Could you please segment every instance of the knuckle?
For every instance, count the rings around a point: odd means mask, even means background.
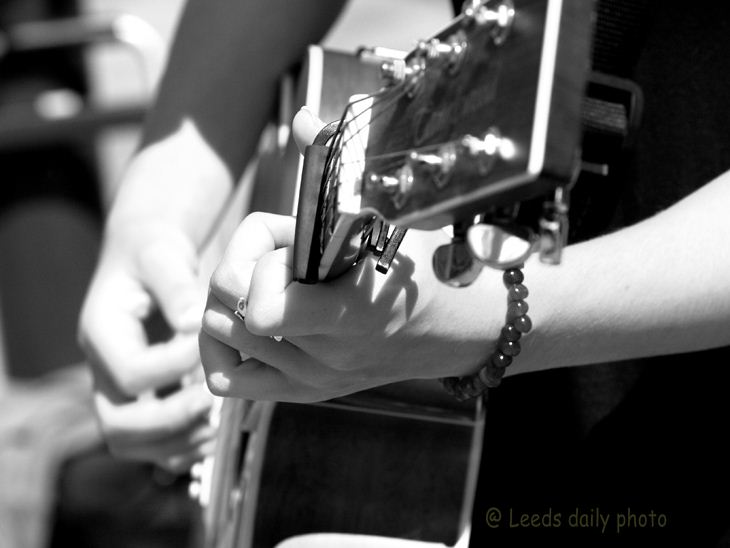
[[[271,334],[271,327],[270,322],[267,321],[266,315],[252,307],[249,307],[246,317],[246,327],[247,331],[256,336],[265,336]]]
[[[261,224],[265,224],[265,220],[267,216],[267,214],[263,212],[259,211],[254,211],[245,217],[241,224],[244,226]]]
[[[248,331],[253,334],[261,336],[274,335],[281,323],[276,312],[273,308],[270,300],[262,298],[258,294],[254,294],[249,301],[246,316],[246,326]]]

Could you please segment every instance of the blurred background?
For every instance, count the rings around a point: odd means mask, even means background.
[[[90,401],[91,379],[76,341],[76,322],[83,296],[95,264],[103,220],[121,173],[138,143],[141,123],[162,71],[183,0],[0,0],[0,548],[175,547],[196,546],[199,538],[198,507],[187,495],[188,478],[169,476],[145,464],[118,461],[107,455],[94,419]],[[417,39],[436,32],[451,16],[446,0],[353,0],[324,45],[349,51],[366,44],[410,50]],[[411,35],[402,35],[405,18]]]

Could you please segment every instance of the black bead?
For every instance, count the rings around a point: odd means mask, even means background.
[[[515,325],[508,323],[502,328],[501,333],[501,339],[508,341],[517,341],[522,337],[522,332],[515,327]]]
[[[509,286],[508,291],[508,299],[511,301],[517,301],[526,299],[529,294],[527,287],[520,283]]]
[[[504,270],[503,279],[504,284],[508,287],[515,284],[521,284],[524,280],[524,275],[521,270],[517,268]]]
[[[516,356],[520,353],[521,349],[519,342],[515,341],[508,341],[500,341],[499,346],[499,351],[505,355],[512,357]]]
[[[531,330],[532,326],[532,322],[529,316],[525,314],[514,319],[513,322],[514,328],[518,331],[523,334],[527,333]]]
[[[491,362],[495,367],[499,369],[503,369],[509,366],[512,362],[512,357],[501,352],[499,350],[493,354],[491,358]]]
[[[521,301],[513,301],[508,304],[507,315],[507,321],[510,323],[514,323],[514,319],[521,316],[525,315],[529,310],[529,306],[526,301],[519,300]]]
[[[490,371],[489,367],[484,367],[478,374],[481,381],[489,388],[494,388],[498,387],[501,383],[501,376],[503,376],[497,372],[502,372],[503,374],[503,369],[498,369],[494,371]]]

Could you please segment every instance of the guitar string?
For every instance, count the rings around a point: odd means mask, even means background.
[[[338,181],[341,168],[345,163],[341,162],[342,151],[354,138],[360,138],[365,127],[358,127],[355,131],[351,131],[349,136],[345,139],[345,128],[349,129],[360,117],[373,112],[376,105],[380,108],[376,115],[370,119],[368,126],[375,120],[386,113],[399,100],[405,95],[405,85],[398,85],[394,87],[384,89],[351,102],[345,107],[344,111],[333,137],[333,142],[326,160],[324,170],[325,174],[324,183],[321,187],[320,201],[323,205],[320,220],[320,243],[322,248],[325,244],[327,235],[336,220],[334,213],[334,204],[337,186],[334,182]],[[372,99],[372,105],[348,118],[348,113],[356,103]],[[361,142],[361,146],[364,151],[366,146]],[[353,161],[347,164],[357,163]],[[387,99],[383,100],[384,95]]]
[[[366,128],[362,127],[356,131],[352,131],[349,137],[343,143],[344,127],[354,124],[357,119],[373,111],[375,106],[382,107],[379,111],[370,121],[370,125],[381,116],[385,115],[389,108],[405,95],[405,85],[400,85],[393,88],[387,88],[383,90],[359,99],[348,104],[345,109],[342,117],[336,131],[336,141],[334,142],[325,164],[325,170],[328,182],[332,169],[332,163],[336,162],[340,164],[341,153],[351,140],[355,138],[359,138],[361,133]],[[355,103],[371,99],[373,99],[373,105],[356,114],[351,118],[347,120],[347,113]],[[384,95],[392,94],[392,96],[388,101],[377,101],[378,97]],[[347,162],[348,165],[356,162]],[[366,147],[363,144],[363,151]]]
[[[436,150],[440,147],[453,144],[453,140],[436,143],[431,143],[418,147],[412,147],[407,149],[369,156],[364,160],[340,161],[341,157],[341,152],[347,144],[355,138],[359,138],[361,133],[366,128],[362,127],[356,131],[352,132],[348,139],[338,145],[338,142],[333,143],[332,152],[325,166],[325,171],[331,172],[330,162],[336,162],[342,166],[346,166],[364,162],[366,160],[383,160],[391,158],[395,159],[403,157],[413,152],[426,152]],[[371,123],[388,111],[386,110],[404,95],[402,93],[396,95],[376,116],[371,119]],[[371,107],[358,113],[348,120],[348,124],[353,123],[356,119],[374,109],[375,106],[380,106],[381,103],[374,103]],[[340,122],[337,138],[342,140],[342,122],[346,121],[344,115]],[[348,104],[344,114],[352,105],[360,101],[369,99],[376,94],[371,95]],[[387,91],[393,90],[389,87]],[[366,148],[363,143],[362,148]]]

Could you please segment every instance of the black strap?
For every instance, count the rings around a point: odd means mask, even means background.
[[[649,0],[596,0],[596,17],[592,57],[594,71],[626,78],[631,76],[640,48],[645,33],[643,32],[647,17]]]

